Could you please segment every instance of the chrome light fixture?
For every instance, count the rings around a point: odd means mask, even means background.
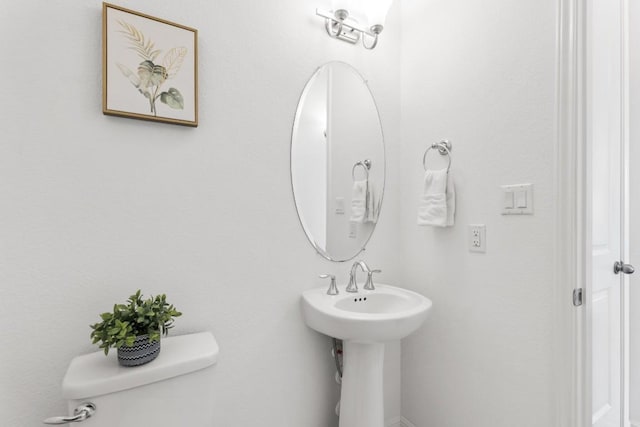
[[[316,14],[325,19],[325,28],[329,36],[354,44],[361,39],[365,48],[370,50],[375,48],[378,44],[379,36],[384,27],[386,16],[393,0],[377,0],[373,1],[369,0],[365,6],[363,0],[338,0],[334,2],[333,11],[327,11],[316,8]],[[361,19],[367,23],[361,23],[359,19],[353,15],[358,13],[365,14]],[[372,39],[370,43],[367,42],[367,38]],[[366,10],[359,10],[366,8]]]

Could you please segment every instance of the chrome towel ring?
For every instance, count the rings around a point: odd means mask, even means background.
[[[353,181],[357,180],[355,175],[357,167],[360,166],[364,169],[366,176],[367,181],[369,177],[369,171],[371,167],[372,163],[370,159],[366,159],[363,161],[359,161],[355,163],[352,169],[352,177]]]
[[[425,171],[429,170],[428,169],[426,163],[427,155],[431,149],[437,149],[441,155],[447,155],[448,159],[447,172],[449,172],[451,166],[452,160],[451,154],[452,146],[451,142],[447,140],[443,140],[437,143],[433,143],[424,153],[423,158],[423,166]]]

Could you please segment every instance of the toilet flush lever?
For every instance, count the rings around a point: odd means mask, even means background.
[[[81,405],[74,410],[74,415],[65,417],[54,417],[48,418],[42,422],[45,424],[56,425],[60,425],[69,423],[74,422],[80,422],[84,421],[89,418],[96,412],[96,407],[93,403],[87,402]]]

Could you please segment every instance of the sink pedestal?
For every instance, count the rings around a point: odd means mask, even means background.
[[[362,290],[357,293],[347,293],[335,295],[328,295],[325,287],[304,291],[302,298],[302,309],[305,322],[311,328],[327,336],[343,340],[344,353],[343,358],[344,366],[339,427],[384,427],[383,371],[384,355],[384,342],[399,340],[411,334],[423,324],[432,305],[429,299],[417,293],[404,289],[378,283],[374,291]]]
[[[339,427],[384,427],[383,369],[384,355],[384,344],[378,343],[359,343],[347,340],[343,342],[344,349],[342,387],[340,408]]]

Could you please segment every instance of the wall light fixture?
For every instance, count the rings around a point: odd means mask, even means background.
[[[365,0],[335,0],[332,11],[327,11],[316,8],[316,14],[325,19],[325,27],[329,36],[354,44],[362,38],[363,46],[367,49],[374,49],[378,43],[379,35],[382,31],[384,27],[386,16],[393,0],[368,0],[365,5]],[[371,43],[367,43],[367,38],[372,39]]]

